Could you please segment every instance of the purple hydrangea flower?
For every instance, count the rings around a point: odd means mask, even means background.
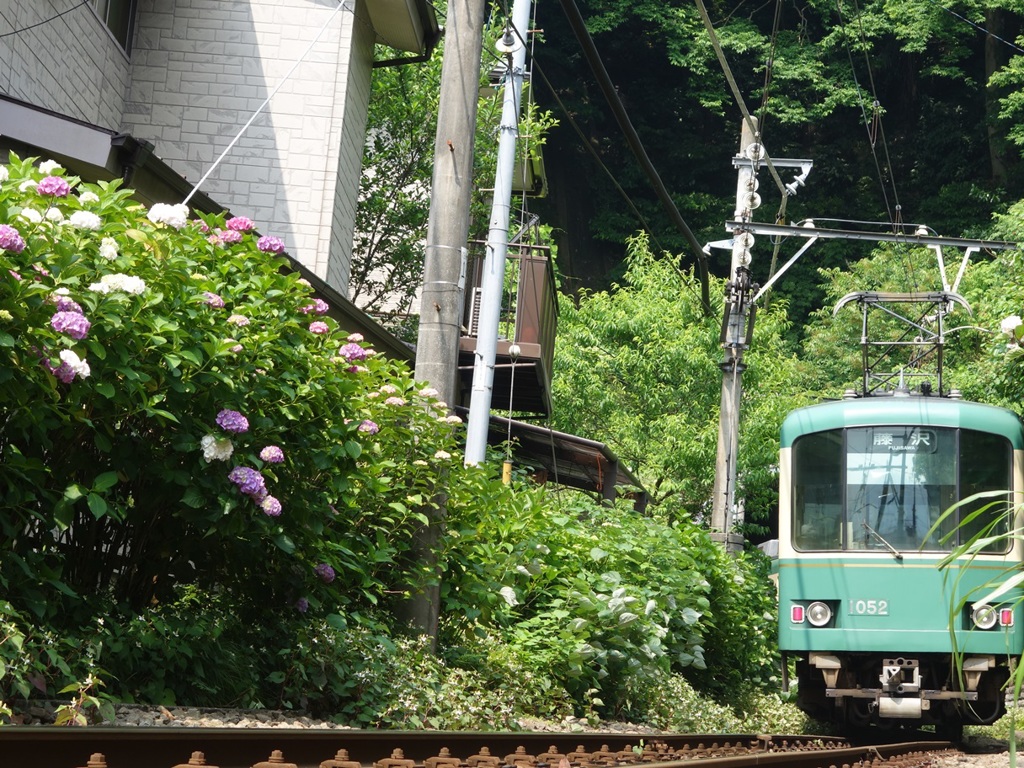
[[[260,503],[260,505],[265,514],[270,517],[279,517],[282,511],[282,506],[279,500],[273,496],[267,495]]]
[[[281,448],[275,445],[270,445],[262,449],[259,455],[260,459],[267,463],[275,464],[284,462],[285,457]]]
[[[25,247],[25,242],[16,229],[6,224],[0,224],[0,249],[6,250],[16,253],[20,253]]]
[[[225,305],[224,299],[217,294],[206,290],[203,294],[205,298],[205,304],[214,308],[223,308]]]
[[[234,433],[242,433],[247,431],[249,427],[249,423],[246,417],[240,413],[236,411],[228,409],[223,409],[218,414],[216,418],[216,422],[224,431]]]
[[[79,340],[84,339],[87,335],[91,325],[85,316],[79,312],[67,311],[59,311],[52,316],[50,323],[54,330],[60,333],[65,333],[72,338]]]
[[[229,479],[238,486],[240,492],[251,497],[258,503],[262,503],[267,497],[267,492],[263,476],[256,470],[248,467],[236,466],[228,475]]]
[[[241,232],[248,232],[255,228],[255,223],[250,219],[244,216],[239,216],[228,219],[224,225],[230,230]]]
[[[47,363],[47,367],[54,376],[63,383],[67,384],[72,382],[76,375],[75,371],[67,362],[62,362],[59,366],[55,368],[51,365]]]
[[[41,195],[57,197],[65,197],[70,191],[70,187],[66,180],[58,176],[47,176],[40,181],[36,187],[36,192]]]
[[[266,235],[260,237],[257,241],[257,247],[260,251],[277,254],[283,253],[285,249],[285,245],[282,239],[275,236]]]
[[[336,576],[335,570],[328,564],[324,563],[321,563],[314,567],[314,570],[317,576],[324,582],[329,584],[335,580]]]
[[[367,350],[358,344],[350,342],[342,346],[339,350],[339,355],[351,362],[364,360],[368,357]]]
[[[217,236],[219,237],[219,242],[223,243],[232,244],[240,242],[244,238],[241,232],[234,230],[223,230],[225,231],[218,230]]]
[[[329,333],[329,327],[324,321],[315,321],[309,324],[309,331],[314,334],[321,335]]]
[[[301,597],[296,600],[295,604],[295,608],[298,612],[302,613],[306,613],[309,608],[309,602],[305,597]]]
[[[365,420],[358,426],[358,431],[366,433],[371,435],[379,433],[379,425],[371,420]]]
[[[65,312],[72,312],[80,314],[84,314],[82,308],[79,304],[68,297],[61,295],[56,295],[55,302],[58,311]]]

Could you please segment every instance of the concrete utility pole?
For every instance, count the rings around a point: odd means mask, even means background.
[[[415,371],[416,381],[429,382],[443,401],[453,406],[457,398],[456,384],[473,176],[473,162],[481,61],[485,0],[451,0],[448,4],[434,160]],[[439,613],[439,584],[414,593],[398,612],[415,629],[436,638]],[[441,511],[430,511],[431,521],[415,534],[411,553],[424,571],[436,571],[436,543],[444,518],[444,498],[437,499]]]
[[[752,286],[749,268],[754,237],[749,231],[736,229],[734,237],[721,340],[724,351],[721,367],[723,375],[711,527],[713,539],[724,545],[729,552],[742,549],[743,537],[730,532],[738,512],[736,497],[737,455],[740,407],[742,392],[743,353],[749,344],[753,321]],[[765,153],[745,120],[742,126],[739,157],[751,162],[739,164],[734,220],[740,222],[750,222],[753,210],[761,204],[757,191],[756,171]],[[750,118],[756,131],[756,119]]]
[[[505,80],[496,172],[490,222],[481,282],[480,307],[465,458],[465,464],[479,464],[485,460],[489,427],[498,334],[504,285],[512,186],[516,157],[516,148],[526,56],[525,42],[530,19],[532,0],[515,0],[512,9],[511,27],[501,44],[503,49],[511,48]]]

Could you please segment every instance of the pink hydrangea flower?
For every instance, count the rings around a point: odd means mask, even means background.
[[[315,321],[309,324],[309,328],[310,332],[319,335],[327,334],[329,331],[329,327],[324,321]]]
[[[260,505],[266,515],[272,517],[279,517],[282,511],[282,506],[279,500],[268,494],[260,503]]]
[[[319,315],[326,314],[329,310],[329,306],[326,302],[319,298],[315,298],[312,303],[300,308],[300,312],[304,314],[308,314],[312,312]]]
[[[371,420],[365,420],[358,426],[358,431],[366,433],[371,435],[379,433],[379,425]]]
[[[223,308],[225,305],[224,299],[217,294],[206,290],[203,294],[205,298],[204,303],[209,306],[215,308]]]
[[[41,195],[56,197],[66,197],[70,191],[70,187],[66,180],[58,176],[47,176],[40,181],[36,187],[36,192]]]
[[[365,360],[367,356],[367,350],[356,343],[349,342],[342,346],[339,350],[339,355],[347,360],[351,362]]]
[[[240,232],[248,232],[255,228],[255,223],[247,217],[243,216],[237,216],[227,220],[224,225],[230,230]]]
[[[233,244],[241,242],[243,238],[242,232],[234,230],[218,230],[217,234],[219,239],[219,242],[229,244]]]
[[[284,454],[281,448],[275,445],[271,445],[263,448],[259,455],[261,460],[267,463],[274,463],[272,464],[282,463],[285,459]]]

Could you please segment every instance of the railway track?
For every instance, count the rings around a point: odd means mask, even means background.
[[[702,768],[748,768],[755,766],[798,768],[869,767],[885,760],[886,768],[910,768],[928,765],[931,753],[952,748],[947,742],[913,742],[872,746],[851,746],[845,739],[830,737],[741,735],[654,736],[641,734],[425,732],[295,729],[179,728],[73,728],[9,727],[0,729],[0,768],[185,768],[189,766],[215,766],[219,768],[612,768],[636,764],[649,768],[678,768],[682,764],[699,761]]]

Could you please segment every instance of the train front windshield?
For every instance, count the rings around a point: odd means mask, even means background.
[[[996,521],[995,534],[1006,532],[1007,504],[987,498],[963,505],[928,536],[943,512],[962,499],[983,491],[1007,491],[1011,486],[1012,448],[1006,439],[993,434],[953,428],[892,425],[831,430],[805,435],[793,443],[793,537],[797,550],[909,550],[948,551]],[[961,520],[983,507],[988,507],[955,535],[947,538]],[[1005,543],[997,542],[986,551],[1005,551]]]

